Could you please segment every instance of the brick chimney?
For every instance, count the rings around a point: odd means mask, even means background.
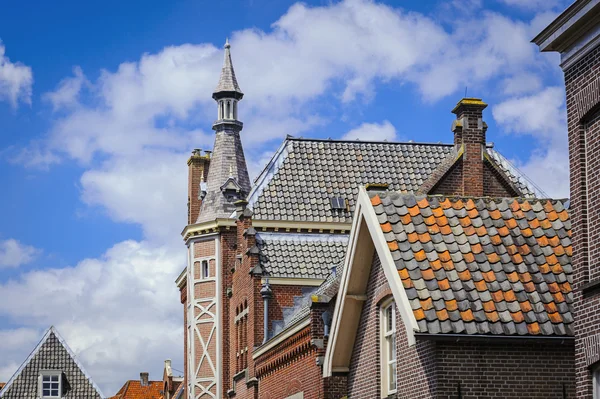
[[[466,196],[484,196],[484,154],[486,143],[486,134],[487,126],[482,117],[482,112],[488,106],[481,99],[475,98],[462,98],[452,111],[457,117],[452,126],[452,130],[454,133],[454,143],[458,151],[463,151],[462,160],[462,194]]]
[[[203,156],[201,149],[194,149],[191,156],[188,160],[188,224],[193,224],[197,221],[199,214],[203,196],[200,189],[201,183],[206,181],[210,160],[210,152],[207,150]]]
[[[141,386],[148,386],[149,384],[149,373],[147,372],[141,372],[140,374],[140,378]]]

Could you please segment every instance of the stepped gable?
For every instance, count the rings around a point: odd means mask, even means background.
[[[396,192],[368,193],[421,333],[438,334],[452,333],[461,334],[573,336],[573,316],[571,224],[564,200],[530,199],[452,198],[406,195]]]
[[[389,189],[406,193],[417,192],[443,162],[452,164],[457,155],[453,144],[440,144],[377,142],[297,139],[288,137],[274,158],[257,179],[253,189],[248,198],[255,219],[307,222],[328,222],[351,223],[359,186],[375,183],[387,183]],[[487,147],[489,159],[495,161],[495,167],[505,175],[507,180],[520,191],[521,197],[535,197],[536,189],[493,148]],[[331,197],[340,197],[347,202],[347,209],[332,209]]]
[[[306,278],[325,279],[331,271],[332,266],[341,262],[344,258],[348,242],[348,235],[318,234],[270,233],[260,233],[256,237],[260,252],[259,259],[262,269],[271,277]]]

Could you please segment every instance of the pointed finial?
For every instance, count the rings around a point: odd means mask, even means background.
[[[230,48],[230,44],[229,43],[228,38],[226,38],[226,42],[224,46],[225,50],[226,49]]]

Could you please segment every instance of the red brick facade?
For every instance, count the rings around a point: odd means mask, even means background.
[[[520,341],[510,342],[467,342],[437,341],[418,339],[415,345],[409,346],[400,314],[396,312],[397,335],[396,339],[397,377],[397,393],[391,396],[397,398],[492,398],[539,399],[554,398],[558,399],[573,398],[575,391],[573,345],[563,342],[543,344]],[[381,295],[387,288],[387,282],[377,255],[375,254],[368,283],[367,299],[364,304],[352,356],[350,371],[348,375],[348,393],[350,398],[381,398],[380,339],[380,304],[390,295]]]
[[[597,86],[600,79],[600,46],[585,57],[565,71],[566,94],[568,118],[571,190],[571,207],[573,218],[573,255],[575,300],[576,366],[577,392],[578,398],[592,398],[592,376],[591,371],[600,361],[600,290],[597,289],[600,282],[600,267],[592,261],[600,255],[600,174],[600,108],[600,91]]]

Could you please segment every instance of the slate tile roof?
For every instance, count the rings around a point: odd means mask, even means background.
[[[25,399],[38,397],[38,378],[42,370],[58,370],[62,372],[63,392],[62,399],[99,399],[103,397],[99,389],[90,378],[67,345],[64,340],[53,327],[51,327],[17,372],[0,392],[0,399]]]
[[[163,399],[163,381],[148,381],[149,385],[147,386],[142,386],[140,380],[128,380],[123,386],[116,395],[109,399]]]
[[[288,138],[276,156],[259,177],[249,198],[249,206],[253,211],[253,219],[300,221],[334,222],[351,223],[358,187],[371,183],[388,183],[390,190],[405,192],[416,192],[442,161],[452,162],[456,156],[453,144],[430,144],[321,140],[311,140]],[[493,160],[505,160],[497,165],[521,192],[523,197],[533,197],[535,192],[533,185],[492,148],[487,148],[488,153]],[[346,210],[332,210],[331,201],[332,196],[342,197],[349,202]]]
[[[260,251],[259,260],[261,267],[272,277],[306,278],[325,279],[330,272],[332,267],[343,260],[348,242],[348,236],[339,234],[305,234],[283,233],[259,233],[256,237],[258,246]]]
[[[394,192],[370,193],[371,201],[421,332],[434,334],[445,333],[475,334],[573,336],[571,241],[571,224],[564,200],[530,199],[453,198],[418,196]]]

